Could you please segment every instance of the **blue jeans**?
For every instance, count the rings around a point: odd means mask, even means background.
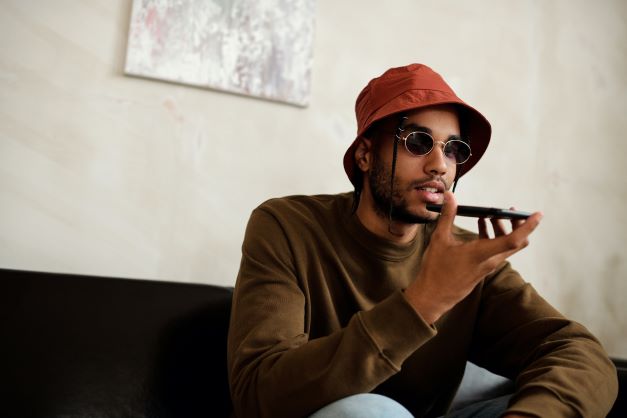
[[[414,418],[412,414],[404,407],[399,403],[392,399],[381,395],[366,393],[347,397],[334,402],[322,408],[308,418]],[[480,402],[452,412],[446,415],[447,418],[497,418],[504,412],[508,405],[508,401],[511,395],[508,395],[498,398]]]

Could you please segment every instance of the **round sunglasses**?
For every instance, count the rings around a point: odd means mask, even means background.
[[[455,161],[456,164],[464,164],[472,155],[470,146],[464,141],[456,139],[452,139],[445,142],[441,141],[437,141],[428,133],[421,131],[413,131],[402,137],[398,133],[396,136],[397,140],[404,142],[405,149],[411,154],[417,156],[423,156],[429,154],[433,149],[436,144],[441,145],[444,155],[448,158]]]

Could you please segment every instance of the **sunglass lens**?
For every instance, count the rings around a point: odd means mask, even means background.
[[[447,142],[444,148],[444,152],[446,156],[450,158],[455,160],[457,164],[461,164],[468,160],[471,154],[470,148],[465,142],[457,140],[452,140]]]
[[[409,152],[415,155],[425,155],[432,149],[433,145],[433,139],[428,134],[421,132],[412,132],[406,139],[406,146]]]

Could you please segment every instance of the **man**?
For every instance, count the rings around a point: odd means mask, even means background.
[[[453,226],[457,202],[449,189],[482,157],[490,138],[490,125],[481,114],[458,98],[442,78],[427,66],[414,64],[389,70],[371,81],[359,95],[356,105],[358,135],[344,157],[344,168],[356,192],[330,196],[294,196],[265,202],[251,214],[242,249],[242,259],[234,296],[228,347],[229,376],[235,416],[243,418],[264,417],[410,417],[437,417],[446,413],[468,360],[517,382],[513,396],[490,403],[483,416],[602,417],[608,412],[617,394],[616,372],[600,344],[584,327],[563,317],[534,291],[505,260],[526,246],[542,215],[536,212],[525,221],[513,221],[510,232],[501,220],[492,221],[493,239],[484,220],[479,221],[479,236]],[[441,216],[426,209],[428,203],[444,203]]]

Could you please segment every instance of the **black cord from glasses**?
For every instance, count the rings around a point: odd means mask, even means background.
[[[394,141],[393,149],[392,168],[391,173],[390,196],[390,200],[388,214],[388,232],[391,234],[396,235],[392,230],[392,223],[394,191],[394,184],[396,167],[398,150],[398,138],[400,138],[400,134],[404,129],[404,122],[409,118],[406,116],[401,116],[401,118],[397,130]]]

